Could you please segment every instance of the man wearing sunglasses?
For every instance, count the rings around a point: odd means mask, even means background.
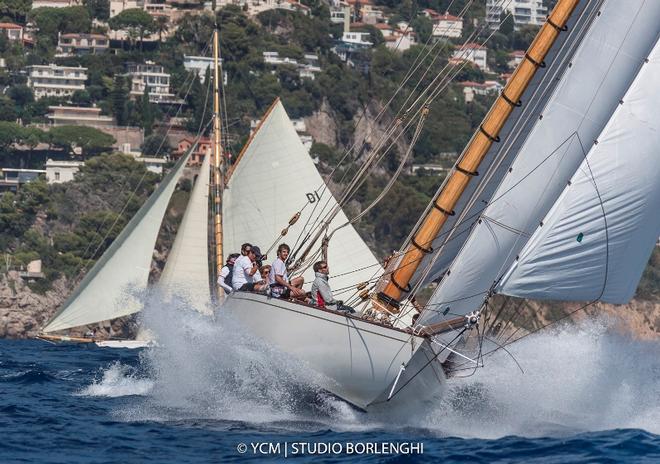
[[[325,308],[340,311],[344,311],[350,313],[355,313],[355,310],[351,307],[343,304],[342,300],[335,300],[328,282],[329,274],[329,268],[326,261],[318,261],[313,265],[313,269],[315,272],[315,279],[312,285],[311,291],[312,303],[321,308]]]

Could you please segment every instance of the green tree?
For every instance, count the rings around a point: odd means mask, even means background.
[[[159,36],[159,42],[162,42],[162,35],[169,30],[169,20],[167,17],[163,16],[158,16],[155,20],[154,28],[154,32],[157,32]]]
[[[55,145],[70,150],[77,147],[82,148],[83,156],[97,154],[104,151],[109,151],[116,140],[112,136],[92,127],[82,126],[65,125],[53,127],[49,132],[50,140]]]
[[[127,30],[130,37],[139,37],[140,41],[140,49],[142,50],[144,36],[156,32],[155,23],[151,15],[139,8],[134,8],[125,10],[113,17],[108,21],[109,27],[113,30]]]
[[[427,16],[419,15],[410,22],[411,26],[417,35],[418,41],[420,44],[424,44],[428,43],[430,38],[433,31],[433,23]]]
[[[18,118],[14,103],[10,98],[2,96],[0,99],[0,121],[14,121]]]
[[[32,6],[31,0],[0,0],[0,16],[9,16],[15,21],[20,23],[24,23],[27,15],[30,10]]]
[[[142,156],[153,157],[165,157],[170,155],[172,151],[172,147],[170,145],[166,133],[155,133],[146,137],[142,145]]]
[[[9,149],[11,145],[21,140],[23,133],[21,126],[13,122],[4,121],[0,121],[0,151],[5,151]]]
[[[110,92],[110,104],[112,112],[117,122],[117,126],[125,126],[127,122],[128,118],[127,104],[129,97],[129,89],[125,79],[122,75],[116,74],[113,81],[112,88]]]
[[[109,20],[110,10],[110,2],[107,0],[84,0],[84,4],[88,10],[90,17],[105,21]]]

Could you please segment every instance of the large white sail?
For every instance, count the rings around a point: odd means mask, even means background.
[[[182,157],[110,246],[87,274],[78,287],[43,329],[47,333],[82,326],[116,318],[134,313],[142,308],[137,296],[146,288],[156,239],[169,201],[178,179],[190,155]]]
[[[293,246],[310,217],[325,206],[325,211],[337,205],[297,134],[281,102],[277,100],[267,113],[253,137],[239,159],[223,193],[223,252],[225,256],[240,251],[241,244],[247,242],[258,245],[264,251],[274,243],[293,215],[308,203],[298,221],[281,241]],[[333,289],[341,289],[372,278],[382,270],[377,260],[351,225],[339,230],[332,238],[328,250],[328,259],[332,277],[331,282]],[[347,216],[341,211],[332,222],[330,229],[347,222]],[[304,274],[306,282],[313,280],[313,273],[310,269]],[[274,249],[268,258],[269,263],[276,257]],[[313,214],[315,205],[320,205]]]
[[[429,309],[422,314],[419,322],[430,323],[442,320],[443,315],[465,314],[479,307],[490,290],[510,265],[557,199],[609,119],[655,43],[660,23],[660,2],[635,0],[625,3],[610,1],[604,2],[600,14],[596,19],[559,84],[496,192],[429,302]]]
[[[660,233],[660,122],[658,118],[660,70],[660,45],[656,44],[654,50],[612,118],[557,202],[526,246],[503,284],[502,291],[509,295],[545,299],[580,301],[600,300],[612,303],[625,303],[632,298],[646,263]]]
[[[205,313],[211,312],[210,304],[211,296],[209,282],[208,222],[209,201],[208,197],[209,189],[210,160],[211,154],[205,156],[194,186],[174,242],[158,284],[161,291],[166,295],[175,295],[188,301],[195,310]]]

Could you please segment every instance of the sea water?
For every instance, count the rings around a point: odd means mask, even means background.
[[[108,462],[278,462],[291,458],[301,462],[660,462],[660,343],[635,340],[615,332],[606,321],[589,321],[576,326],[566,325],[526,338],[487,358],[484,367],[450,380],[450,391],[443,400],[408,413],[366,415],[320,389],[317,376],[295,361],[248,337],[221,316],[213,322],[178,303],[157,303],[146,309],[143,322],[158,339],[158,347],[139,350],[96,348],[86,345],[56,345],[39,341],[0,340],[0,462]]]

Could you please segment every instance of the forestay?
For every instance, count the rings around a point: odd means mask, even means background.
[[[50,332],[87,325],[128,315],[139,311],[142,307],[138,298],[140,293],[146,289],[155,244],[160,226],[173,191],[190,154],[181,158],[110,246],[87,274],[81,283],[44,328],[42,332]]]
[[[543,299],[582,301],[599,300],[612,303],[625,303],[632,298],[646,263],[660,233],[660,179],[660,120],[657,115],[660,104],[660,93],[657,86],[660,81],[660,47],[658,43],[614,115],[563,193],[525,248],[504,282],[502,291],[509,295]]]
[[[210,161],[211,157],[209,153],[205,157],[194,185],[192,192],[174,242],[158,284],[158,288],[167,295],[175,295],[179,298],[185,298],[195,310],[205,313],[211,312],[210,303],[208,234],[209,188]]]
[[[603,129],[655,42],[660,22],[660,2],[628,1],[623,8],[620,2],[609,1],[605,3],[560,82],[505,177],[456,258],[430,300],[428,308],[421,317],[420,322],[429,323],[441,321],[445,312],[449,316],[467,313],[480,307],[489,291],[507,269],[560,195],[564,187],[584,158],[590,146]]]
[[[299,137],[281,102],[277,100],[271,107],[236,163],[223,195],[223,252],[225,256],[239,251],[241,244],[247,242],[258,245],[264,252],[273,243],[281,241],[293,246],[309,219],[316,219],[321,209],[327,211],[338,204],[327,188]],[[348,226],[339,230],[333,235],[328,248],[328,259],[331,272],[331,284],[334,289],[341,289],[369,279],[383,271],[377,260],[352,226]],[[284,238],[278,241],[281,232],[287,225],[292,216],[302,208],[301,217]],[[346,215],[341,211],[331,223],[330,230],[348,221]],[[313,271],[309,268],[304,274],[306,282],[311,283],[314,277]],[[268,263],[275,258],[274,249],[268,257]]]

